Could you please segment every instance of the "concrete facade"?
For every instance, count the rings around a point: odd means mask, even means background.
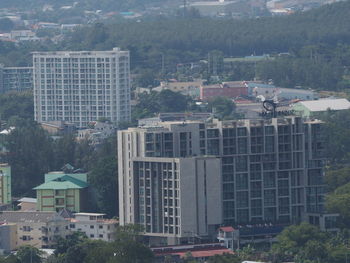
[[[134,222],[143,226],[145,230],[146,235],[153,237],[158,236],[159,243],[168,244],[177,244],[181,242],[181,239],[186,239],[190,237],[207,236],[213,235],[217,226],[222,222],[221,213],[221,194],[220,160],[216,158],[206,157],[176,158],[146,158],[134,158],[132,164],[133,187],[136,194],[133,199],[134,203]],[[152,243],[152,238],[150,238],[150,243]]]
[[[35,120],[39,122],[62,121],[73,123],[80,128],[87,128],[89,121],[96,121],[101,118],[107,119],[116,125],[120,122],[125,122],[130,121],[130,71],[129,52],[115,48],[111,51],[89,51],[33,52],[34,84],[34,108]]]
[[[4,253],[9,253],[17,247],[17,228],[16,224],[10,223],[3,223],[5,224],[0,224],[0,255]]]
[[[17,237],[16,244],[16,248],[25,245],[30,245],[39,248],[47,248],[51,247],[55,244],[55,240],[58,235],[64,238],[69,234],[68,223],[65,219],[54,212],[49,212],[27,211],[23,212],[19,211],[3,211],[0,215],[0,222],[5,223],[16,224],[16,233]]]
[[[324,155],[325,151],[322,134],[322,123],[318,121],[304,121],[298,117],[287,117],[270,119],[252,120],[218,121],[167,122],[159,123],[157,127],[146,127],[132,128],[118,132],[119,201],[121,225],[138,222],[139,218],[137,200],[139,193],[136,186],[138,178],[135,174],[134,165],[141,158],[151,157],[153,163],[160,163],[171,158],[185,158],[204,156],[214,156],[221,159],[220,176],[219,171],[215,175],[222,178],[222,203],[221,207],[222,225],[235,226],[239,224],[257,224],[262,223],[285,224],[296,223],[302,221],[302,214],[306,212],[323,212],[323,179]],[[212,204],[208,204],[208,209],[214,209]],[[194,176],[193,172],[188,168],[188,172]],[[220,212],[215,215],[220,218]],[[191,217],[196,214],[192,211]]]
[[[0,93],[2,93],[10,91],[18,91],[29,90],[33,89],[33,68],[31,67],[5,67],[4,65],[0,64]]]
[[[95,240],[101,240],[109,242],[115,240],[116,230],[117,225],[118,221],[114,219],[104,219],[105,214],[97,213],[75,213],[74,218],[70,219],[69,228],[72,231],[77,231],[85,233],[88,238]]]

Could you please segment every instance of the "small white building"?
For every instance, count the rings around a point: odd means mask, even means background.
[[[85,233],[88,238],[96,240],[111,241],[115,240],[115,234],[118,221],[114,219],[104,219],[105,214],[101,213],[75,213],[74,218],[70,219],[69,229],[72,231],[79,231]]]
[[[341,98],[343,99],[324,99],[308,101],[301,101],[293,105],[293,109],[296,113],[298,115],[305,117],[312,117],[319,113],[325,112],[328,110],[334,111],[345,110],[350,109],[350,103],[347,99]]]
[[[230,226],[225,226],[227,227],[221,227],[218,229],[218,233],[217,238],[218,239],[220,243],[224,243],[225,247],[232,250],[238,248],[239,250],[239,230],[234,228]]]

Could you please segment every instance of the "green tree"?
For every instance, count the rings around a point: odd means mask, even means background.
[[[31,121],[27,121],[22,126],[18,126],[7,136],[4,144],[9,153],[5,158],[12,168],[12,186],[13,194],[20,196],[26,194],[30,194],[32,188],[42,183],[44,173],[50,171],[53,163],[53,153],[52,140],[48,135],[38,124]]]
[[[136,225],[127,225],[129,226],[118,227],[116,235],[116,240],[113,242],[90,240],[76,236],[69,237],[68,243],[63,240],[59,240],[59,245],[50,261],[56,263],[92,263],[96,262],[103,263],[151,263],[153,259],[153,252],[139,240],[140,231],[143,229]]]
[[[118,195],[117,186],[117,165],[116,154],[104,157],[98,159],[88,176],[89,182],[91,185],[97,192],[97,205],[99,211],[105,213],[110,216],[115,216],[117,213],[117,208],[118,200],[117,193]]]
[[[344,185],[350,182],[350,167],[342,167],[337,169],[337,167],[331,167],[333,168],[326,171],[325,182],[329,191],[333,191],[339,187]]]
[[[36,263],[40,263],[43,261],[42,258],[42,252],[38,249],[34,247],[27,245],[19,247],[19,248],[16,255],[20,262],[23,263],[27,263],[31,262]]]
[[[349,205],[350,199],[350,183],[345,184],[345,185],[338,187],[335,191],[331,193],[326,196],[326,205],[327,211],[331,212],[332,213],[338,213],[340,214],[341,222],[344,226],[349,227],[350,225],[350,209]]]
[[[210,101],[209,102],[207,107],[208,111],[212,112],[220,119],[229,119],[234,117],[235,105],[232,100],[225,97],[216,97]]]
[[[326,242],[327,238],[327,234],[322,232],[315,226],[311,225],[307,223],[302,223],[299,225],[293,225],[288,227],[282,231],[282,233],[277,236],[277,243],[273,245],[271,253],[276,256],[282,260],[295,260],[298,262],[304,262],[301,260],[312,260],[318,257],[315,251],[319,251],[322,243]]]
[[[61,237],[57,237],[56,242],[54,254],[58,256],[58,255],[66,253],[69,248],[77,245],[86,241],[87,241],[87,237],[84,233],[77,231],[79,232],[75,232],[70,235],[66,236],[66,238]]]

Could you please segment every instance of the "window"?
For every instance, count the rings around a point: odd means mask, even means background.
[[[99,234],[99,238],[103,238],[103,234]]]
[[[70,228],[73,229],[75,228],[75,224],[70,224]]]
[[[90,234],[90,238],[94,238],[94,234]]]
[[[103,225],[99,225],[99,229],[103,229]]]
[[[248,174],[244,173],[245,174],[236,174],[236,180],[237,190],[244,190],[248,188]]]
[[[31,230],[30,226],[23,226],[23,231],[30,232]]]
[[[32,238],[29,236],[22,236],[22,240],[25,241],[30,241]]]
[[[90,225],[90,229],[94,229],[94,225]]]

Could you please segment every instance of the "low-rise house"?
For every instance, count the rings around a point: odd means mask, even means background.
[[[61,136],[67,134],[71,134],[75,132],[76,130],[76,126],[72,123],[67,122],[63,121],[53,121],[49,122],[44,122],[40,123],[41,127],[45,130],[51,135],[56,135]]]
[[[170,90],[174,92],[178,92],[184,95],[189,96],[195,99],[198,99],[200,95],[200,86],[203,85],[203,80],[196,80],[198,81],[193,81],[181,82],[177,81],[175,82],[161,82],[160,86],[153,88],[152,91],[155,91],[160,92],[164,90]]]
[[[108,122],[104,122],[94,121],[95,122],[91,122],[87,125],[91,128],[78,130],[77,138],[78,142],[80,140],[88,140],[92,145],[96,145],[100,144],[106,139],[110,137],[114,134],[115,134],[116,129],[114,125]]]
[[[24,211],[4,211],[0,213],[0,224],[16,224],[16,233],[10,232],[11,239],[16,234],[16,248],[25,245],[30,245],[39,248],[45,248],[52,247],[55,243],[56,237],[60,236],[64,238],[69,234],[68,222],[64,218],[60,216],[55,212]],[[14,231],[12,229],[5,231]],[[10,234],[5,234],[8,236]]]
[[[42,184],[34,188],[37,194],[37,209],[40,211],[55,211],[57,212],[63,209],[67,209],[71,211],[78,212],[83,211],[87,206],[88,192],[87,173],[67,173],[60,171],[58,172],[52,172],[45,174],[45,182]]]
[[[104,219],[105,214],[99,213],[75,213],[73,218],[68,219],[70,223],[69,224],[69,229],[72,231],[79,231],[85,233],[88,238],[96,240],[111,241],[115,240],[116,229],[118,221],[114,219]]]
[[[239,230],[235,230],[234,228],[230,226],[225,226],[227,227],[220,227],[218,230],[218,234],[217,238],[219,241],[219,242],[224,244],[226,248],[228,248],[232,250],[235,248],[239,248],[238,246]]]
[[[301,101],[294,104],[292,108],[298,116],[299,115],[305,117],[313,117],[320,113],[325,112],[328,110],[337,111],[350,109],[350,102],[346,99],[319,99],[321,100],[305,101]]]

